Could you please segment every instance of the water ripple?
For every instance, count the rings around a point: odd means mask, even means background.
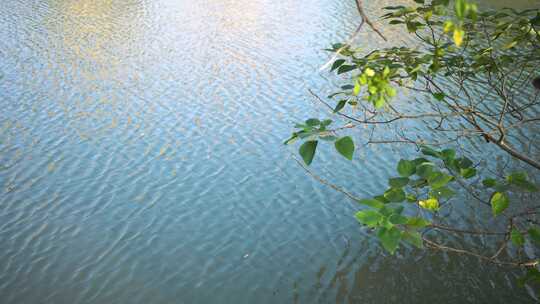
[[[309,88],[330,92],[334,86],[317,69],[330,56],[321,50],[352,32],[358,20],[352,2],[328,0],[276,1],[219,0],[187,1],[154,0],[100,1],[75,0],[59,1],[5,0],[0,7],[0,144],[0,297],[2,303],[320,303],[393,302],[422,294],[428,301],[502,302],[528,299],[513,287],[502,271],[467,260],[420,253],[396,259],[386,259],[368,233],[360,229],[351,216],[357,206],[303,174],[282,143],[296,120],[328,113],[315,106],[305,91]],[[337,157],[328,147],[321,147],[314,169],[320,174],[347,187],[361,197],[381,192],[396,160],[407,151],[382,151],[375,147],[364,147],[353,166]],[[357,41],[374,48],[382,43],[368,31]],[[393,1],[371,1],[367,8],[374,14]],[[385,33],[399,39],[400,34],[381,27]]]

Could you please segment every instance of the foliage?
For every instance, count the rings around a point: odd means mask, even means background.
[[[479,176],[478,166],[465,155],[458,156],[454,149],[436,149],[425,140],[411,139],[401,134],[397,140],[380,142],[405,143],[416,145],[423,155],[415,159],[403,159],[398,162],[395,177],[388,179],[388,187],[382,194],[366,199],[356,199],[365,208],[354,215],[360,224],[374,230],[383,248],[393,254],[404,242],[419,248],[427,247],[471,255],[492,263],[528,268],[521,283],[540,282],[537,255],[528,260],[503,252],[509,242],[518,250],[531,244],[540,244],[540,228],[536,226],[536,217],[540,211],[540,205],[523,201],[521,194],[537,192],[538,188],[526,171],[539,172],[540,162],[514,147],[512,139],[523,135],[522,129],[538,122],[538,92],[530,85],[540,64],[540,10],[517,11],[509,9],[497,11],[479,11],[475,4],[464,0],[435,0],[431,1],[415,0],[416,6],[389,6],[382,18],[391,25],[403,27],[420,42],[420,47],[399,46],[376,49],[366,52],[346,44],[335,44],[329,50],[337,55],[330,69],[339,75],[350,76],[350,82],[327,98],[335,101],[335,106],[316,96],[333,114],[346,121],[345,125],[332,128],[333,120],[308,119],[302,124],[295,125],[297,129],[285,143],[290,144],[299,139],[304,141],[299,151],[306,165],[313,161],[319,140],[333,142],[337,151],[350,161],[354,158],[355,144],[352,137],[339,135],[347,130],[351,131],[360,126],[387,125],[400,120],[426,119],[435,124],[432,131],[453,133],[455,144],[464,139],[493,144],[509,156],[522,162],[528,170]],[[460,229],[438,223],[441,219],[437,215],[464,191],[469,192],[477,202],[489,209],[495,220],[506,224],[506,231],[482,231],[471,229]],[[495,254],[484,254],[442,245],[429,238],[429,232],[434,230],[451,233],[500,236],[502,240]],[[413,90],[420,96],[428,96],[426,103],[434,112],[403,113],[392,102],[404,89]],[[488,94],[474,94],[477,87],[486,89]],[[492,155],[485,155],[491,163],[496,161]],[[361,116],[353,115],[360,110]],[[370,139],[368,144],[377,142]]]
[[[363,204],[371,208],[357,212],[356,217],[359,222],[371,228],[378,228],[379,232],[391,229],[398,232],[393,233],[391,239],[392,246],[382,245],[392,253],[398,248],[400,240],[422,248],[422,238],[418,230],[428,227],[438,227],[430,222],[427,218],[418,216],[421,210],[425,210],[431,213],[436,213],[454,198],[462,183],[466,183],[477,174],[472,161],[465,157],[456,158],[456,152],[450,148],[440,151],[423,146],[422,151],[423,156],[412,160],[400,160],[397,167],[398,177],[393,177],[388,180],[389,187],[383,194],[376,196],[369,200],[359,200],[359,204]],[[537,188],[529,179],[525,172],[513,172],[504,180],[498,181],[492,178],[485,178],[483,182],[486,194],[494,216],[498,216],[506,211],[510,204],[510,193],[518,191],[537,192]],[[517,246],[523,246],[525,236],[534,241],[540,238],[540,233],[536,233],[536,228],[523,233],[517,228],[518,222],[513,222],[508,231],[512,242]],[[407,217],[402,214],[406,205],[415,205],[417,210],[416,215]],[[513,217],[513,221],[517,221],[517,217]]]

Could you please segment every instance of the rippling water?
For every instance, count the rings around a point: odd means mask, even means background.
[[[331,82],[317,68],[329,57],[322,49],[342,39],[356,27],[357,18],[352,1],[330,0],[269,1],[227,0],[174,1],[170,0],[3,0],[0,6],[0,294],[0,303],[299,303],[480,302],[503,303],[530,301],[525,292],[514,285],[513,276],[504,270],[463,258],[423,252],[388,258],[350,216],[358,207],[310,178],[291,158],[291,151],[281,144],[295,121],[323,113],[306,93],[308,88],[331,92]],[[350,187],[358,196],[379,192],[400,154],[388,148],[366,147],[352,168],[323,146],[314,169]],[[358,40],[370,47],[380,45],[377,37],[365,32]],[[369,2],[368,11],[379,15],[379,8],[394,1]],[[390,38],[399,38],[401,33],[382,28]]]

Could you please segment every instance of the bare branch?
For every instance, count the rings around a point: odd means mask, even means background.
[[[360,32],[364,24],[368,24],[372,30],[378,34],[385,42],[387,39],[373,24],[367,16],[363,8],[362,0],[356,0],[356,6],[361,18],[361,22],[355,31],[347,41],[344,46],[337,50],[333,57],[319,69],[320,71],[324,70],[330,66],[334,62],[344,49],[352,43],[356,38]]]

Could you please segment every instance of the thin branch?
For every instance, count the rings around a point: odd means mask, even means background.
[[[310,175],[319,182],[330,187],[335,190],[345,195],[354,201],[360,201],[361,199],[355,196],[344,189],[324,179],[317,175],[304,165],[296,156],[292,155],[291,155],[294,160]]]
[[[367,16],[363,8],[363,5],[362,0],[356,0],[357,9],[363,21],[364,19],[365,23],[369,25],[373,31],[377,33],[384,41],[387,41],[387,39],[373,24]]]
[[[337,58],[345,48],[349,46],[356,38],[360,32],[364,24],[368,24],[374,32],[375,31],[385,42],[387,39],[373,24],[367,16],[363,8],[362,0],[356,0],[356,4],[358,12],[361,18],[361,22],[355,31],[347,41],[344,46],[338,49],[334,55],[328,62],[321,66],[320,71],[324,70],[330,66]]]
[[[500,261],[490,257],[470,251],[456,248],[450,247],[434,242],[430,240],[423,236],[422,238],[425,244],[434,249],[442,250],[444,251],[467,255],[476,257],[482,260],[492,263],[503,266],[526,267],[533,267],[539,264],[539,260],[532,260],[516,262],[508,261]]]
[[[464,234],[489,235],[507,235],[507,232],[495,232],[491,231],[473,230],[459,229],[455,228],[432,223],[428,226],[440,230],[444,230],[457,233]]]
[[[408,115],[398,114],[397,116],[384,120],[377,121],[371,120],[380,114],[377,112],[371,116],[367,118],[362,120],[340,112],[334,113],[341,116],[347,119],[355,122],[361,124],[389,124],[396,121],[406,119],[416,119],[430,117],[436,117],[438,118],[457,115],[453,113],[424,113],[416,115]],[[325,101],[310,89],[307,91],[313,96],[320,102],[327,107],[333,112],[333,107]]]

